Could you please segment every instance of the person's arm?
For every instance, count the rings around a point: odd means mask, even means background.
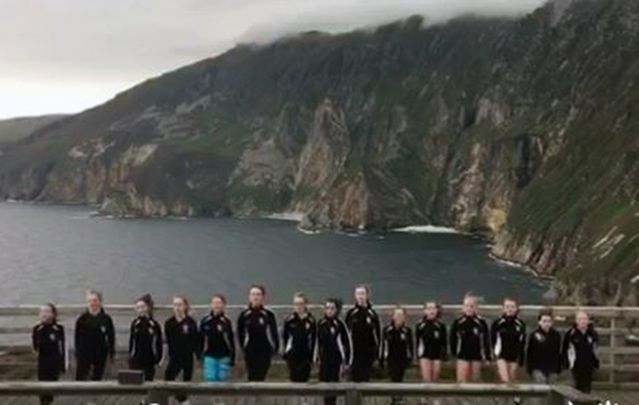
[[[483,331],[482,335],[484,351],[484,357],[487,362],[493,361],[492,360],[492,349],[490,333],[488,326],[488,325],[485,320],[482,320],[482,325]]]
[[[314,318],[312,321],[309,339],[309,354],[310,352],[313,356],[313,360],[315,357],[315,355],[317,343],[317,323]]]
[[[36,354],[39,352],[39,348],[38,329],[38,325],[36,325],[32,330],[32,346],[33,350]]]
[[[412,330],[409,328],[407,328],[407,345],[408,343],[407,349],[408,351],[407,356],[407,360],[411,363],[414,357],[414,343]]]
[[[82,316],[80,316],[76,321],[74,333],[74,343],[75,347],[74,354],[76,358],[76,360],[79,354],[82,350],[82,334],[83,330]]]
[[[245,345],[246,333],[247,333],[245,324],[244,319],[244,312],[241,312],[238,318],[236,329],[237,334],[239,343],[240,343],[240,347],[244,350],[246,349]]]
[[[525,363],[526,349],[526,328],[525,324],[521,321],[521,327],[519,345],[519,364],[522,368],[523,367]]]
[[[529,375],[532,375],[533,367],[534,352],[535,350],[536,340],[534,336],[534,331],[529,337],[527,347],[525,351],[526,353],[526,358],[525,362],[526,370]]]
[[[551,348],[555,356],[556,366],[556,372],[559,373],[562,371],[563,367],[562,357],[561,338],[561,334],[555,330],[554,333],[555,339],[553,339],[553,344]]]
[[[228,320],[228,337],[230,348],[231,353],[230,356],[230,365],[233,366],[235,365],[236,357],[236,351],[234,335],[232,324],[229,318]]]
[[[275,316],[273,312],[269,311],[268,314],[268,321],[269,333],[271,334],[273,341],[273,354],[278,354],[280,345],[279,342],[279,335],[277,325],[277,321]]]
[[[112,361],[115,359],[116,347],[116,337],[114,324],[112,319],[111,316],[107,315],[107,330],[109,345],[109,355]]]
[[[134,350],[136,336],[135,338],[135,332],[134,328],[135,320],[131,323],[130,327],[129,340],[129,346],[128,350],[129,358],[131,358],[133,354]]]
[[[446,325],[443,323],[440,324],[441,329],[440,334],[442,340],[442,347],[443,353],[441,354],[442,360],[447,360],[448,356],[449,347],[448,346],[448,337]]]
[[[282,347],[283,345],[282,354],[283,358],[286,358],[287,354],[289,337],[289,324],[288,319],[284,322],[282,330]]]
[[[343,321],[339,321],[339,325],[340,331],[338,338],[341,342],[343,348],[344,354],[343,364],[350,367],[353,361],[353,353],[352,340],[350,332],[347,326]]]
[[[192,352],[192,355],[199,359],[201,351],[201,337],[197,322],[191,317],[191,328],[192,328],[190,336],[190,344]]]
[[[570,364],[568,352],[569,351],[570,339],[570,330],[567,331],[563,338],[561,353],[561,357],[563,366],[563,368],[568,369],[570,369]]]
[[[155,346],[156,354],[156,363],[158,366],[161,362],[163,358],[163,348],[164,348],[162,328],[158,322],[154,322],[154,327],[156,331],[156,337],[155,341],[156,347]]]
[[[67,367],[66,360],[66,340],[64,327],[61,325],[59,325],[60,330],[59,333],[60,336],[58,350],[60,365],[59,363],[60,370],[63,374],[65,372]]]
[[[382,334],[382,328],[380,320],[378,315],[373,309],[372,312],[374,314],[373,319],[373,332],[376,344],[375,351],[379,351],[380,349],[380,345]]]
[[[592,330],[593,341],[592,345],[593,365],[594,368],[597,369],[600,367],[600,362],[598,352],[598,348],[599,338],[598,334],[594,328]]]
[[[385,362],[387,355],[387,351],[389,348],[387,340],[389,338],[387,329],[384,329],[382,336],[381,343],[379,349],[378,356],[379,364],[381,368],[384,368]]]
[[[490,349],[491,353],[497,349],[492,345],[495,345],[497,341],[498,337],[499,330],[499,324],[500,318],[496,319],[496,321],[495,319],[491,325],[489,333],[490,333],[490,343],[491,341]]]
[[[452,356],[452,357],[456,357],[458,353],[457,354],[458,337],[457,333],[458,325],[457,321],[455,320],[452,325],[450,331],[449,338],[450,336],[449,342],[450,340],[450,352]]]

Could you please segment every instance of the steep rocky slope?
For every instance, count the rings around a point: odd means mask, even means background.
[[[306,227],[379,230],[415,223],[432,223],[450,226],[494,239],[493,254],[528,265],[541,273],[557,275],[556,288],[563,300],[617,303],[635,301],[635,292],[628,281],[639,273],[639,138],[636,134],[639,121],[639,2],[632,0],[555,1],[518,20],[463,18],[426,28],[418,17],[372,30],[333,36],[312,32],[261,47],[247,45],[138,85],[103,105],[55,123],[11,148],[0,161],[0,195],[6,198],[102,204],[103,211],[120,215],[226,215],[247,216],[286,211],[306,212]]]

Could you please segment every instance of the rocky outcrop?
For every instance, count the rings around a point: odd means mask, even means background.
[[[631,281],[639,274],[639,146],[635,132],[638,125],[639,3],[631,0],[557,0],[520,19],[463,18],[427,28],[418,17],[374,29],[339,35],[310,34],[284,39],[266,46],[240,46],[226,53],[148,81],[115,97],[112,101],[43,129],[8,148],[0,161],[0,196],[7,198],[100,204],[104,213],[116,216],[172,216],[217,215],[256,216],[278,212],[305,213],[303,227],[354,230],[383,230],[404,225],[429,223],[449,226],[493,240],[493,255],[524,264],[540,273],[556,276],[555,295],[566,301],[621,303],[636,299]]]

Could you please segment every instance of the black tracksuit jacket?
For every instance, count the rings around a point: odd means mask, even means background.
[[[538,371],[547,376],[551,374],[559,374],[562,368],[561,345],[561,336],[559,332],[552,327],[547,333],[540,328],[538,328],[531,333],[528,339],[528,344],[526,354],[526,367],[527,371],[531,376],[534,371]]]
[[[200,323],[200,331],[202,339],[202,356],[206,356],[216,358],[224,358],[229,357],[231,365],[234,365],[236,352],[233,326],[231,320],[223,313],[216,315],[212,313],[203,318]]]
[[[430,320],[424,317],[424,319],[416,325],[415,330],[417,349],[416,357],[433,360],[446,360],[448,349],[448,341],[447,330],[445,324],[438,320]]]
[[[526,337],[526,324],[516,316],[509,316],[503,315],[494,321],[491,328],[491,339],[493,351],[496,358],[513,363],[518,363],[523,366],[525,357]]]
[[[489,361],[492,357],[491,353],[490,334],[486,321],[478,315],[470,316],[462,315],[453,322],[450,332],[450,344],[451,352],[458,360],[471,361]]]

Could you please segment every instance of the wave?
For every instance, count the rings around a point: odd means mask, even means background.
[[[411,233],[413,234],[418,233],[433,233],[456,234],[460,234],[460,232],[453,228],[440,226],[428,225],[413,225],[400,228],[396,228],[391,230],[392,232],[396,232]]]
[[[281,213],[274,213],[264,216],[264,218],[269,219],[286,221],[301,222],[303,219],[305,214],[304,213],[296,212],[283,212]]]

